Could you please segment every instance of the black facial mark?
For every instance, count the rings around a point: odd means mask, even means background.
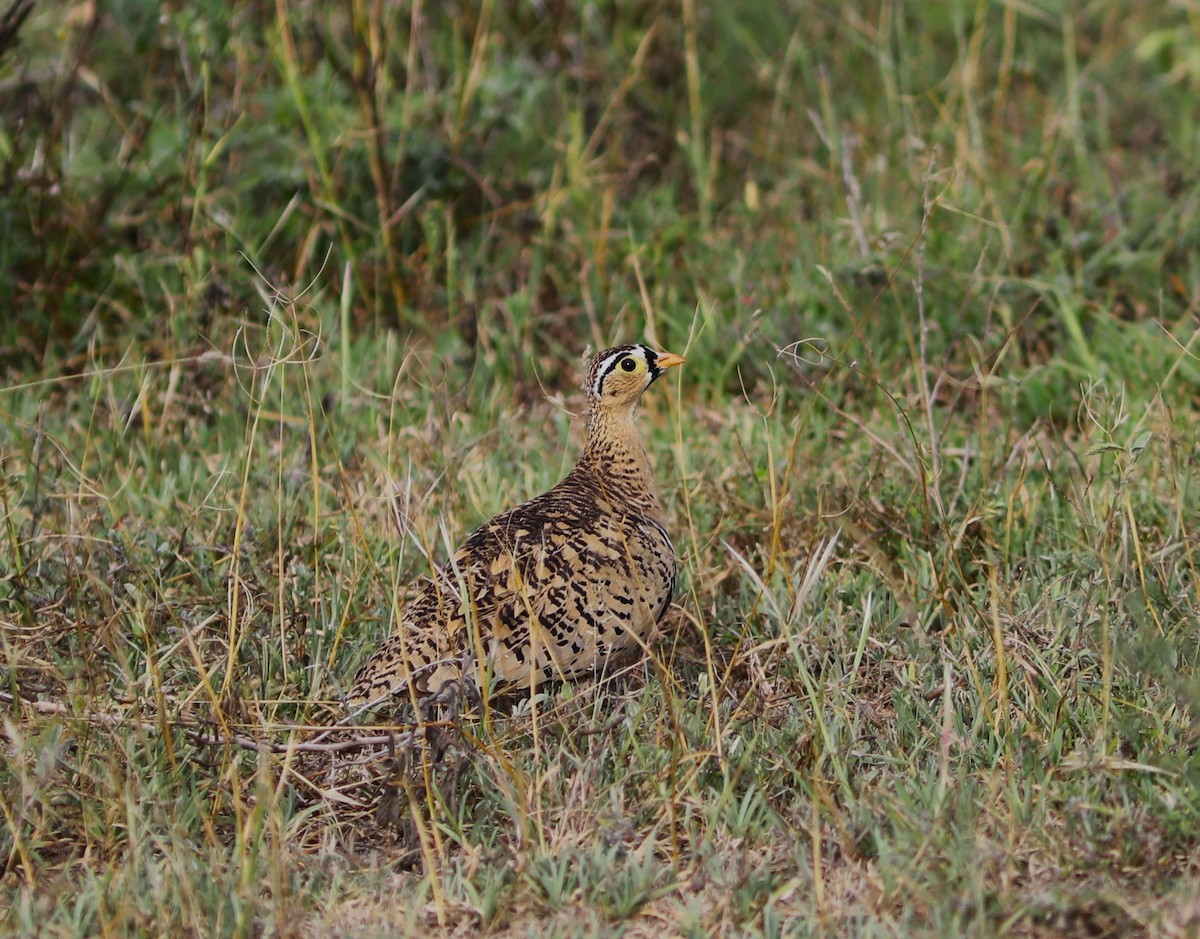
[[[645,356],[652,383],[660,377],[663,372],[657,365],[657,353],[648,347],[642,346]]]

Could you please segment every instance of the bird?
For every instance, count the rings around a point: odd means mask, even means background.
[[[574,466],[557,486],[491,519],[473,532],[403,608],[396,628],[358,672],[344,701],[353,718],[382,707],[449,699],[465,692],[477,700],[523,691],[532,694],[541,685],[599,674],[613,661],[645,648],[671,604],[679,566],[649,460],[634,420],[641,395],[668,370],[684,363],[684,357],[636,343],[609,348],[592,358],[584,380],[586,443]]]

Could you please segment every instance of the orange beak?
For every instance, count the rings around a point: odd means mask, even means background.
[[[661,371],[667,369],[684,364],[686,360],[684,357],[668,352],[657,353],[655,364]]]

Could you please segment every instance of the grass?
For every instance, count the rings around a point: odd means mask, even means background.
[[[1139,3],[590,4],[402,4],[161,6],[126,2],[33,10],[0,56],[0,294],[11,306],[0,322],[0,647],[4,658],[0,931],[16,935],[583,935],[1196,936],[1200,930],[1200,578],[1197,574],[1200,245],[1195,16]],[[617,683],[569,686],[465,728],[477,741],[456,798],[416,806],[422,857],[369,845],[292,785],[290,754],[198,743],[196,726],[284,744],[333,716],[348,677],[393,626],[408,585],[484,518],[556,482],[576,453],[582,351],[640,337],[688,356],[688,365],[648,395],[640,421],[684,564],[677,600],[653,655]]]

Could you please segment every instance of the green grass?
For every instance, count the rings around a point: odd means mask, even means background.
[[[545,3],[374,5],[124,3],[35,8],[0,65],[0,432],[0,689],[2,706],[0,932],[22,935],[537,935],[1194,936],[1200,933],[1200,483],[1200,162],[1195,108],[1200,34],[1184,8],[1133,3]],[[537,703],[464,728],[477,744],[453,801],[418,805],[421,851],[376,847],[295,786],[294,755],[196,742],[198,725],[281,744],[334,717],[347,680],[392,627],[410,584],[486,517],[553,484],[575,459],[584,348],[646,337],[689,361],[647,397],[640,420],[684,566],[676,603],[652,657],[615,683],[548,689]]]

